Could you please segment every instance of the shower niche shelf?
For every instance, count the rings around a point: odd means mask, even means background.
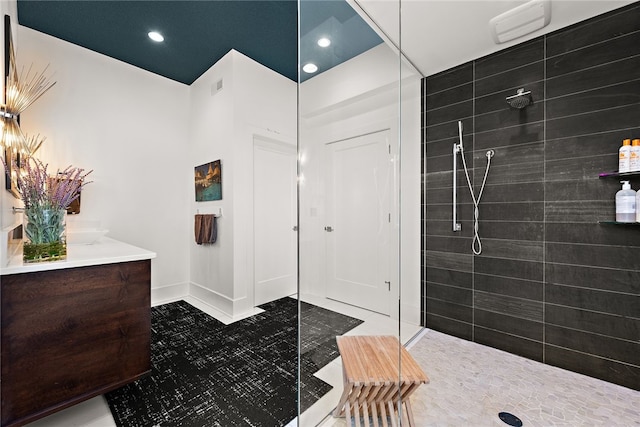
[[[640,171],[628,172],[624,173],[620,173],[617,171],[610,172],[604,172],[599,174],[599,179],[608,178],[633,178],[640,177]],[[628,223],[629,222],[607,221],[598,221],[598,224],[605,225],[629,226],[632,227],[640,227],[640,223],[636,222]]]
[[[632,226],[640,227],[640,223],[635,222],[633,223],[622,222],[614,221],[598,221],[599,224],[604,225],[613,225],[630,226],[634,227]]]
[[[599,174],[599,178],[624,178],[628,177],[631,178],[636,177],[640,177],[640,171],[628,172],[624,173],[620,173],[617,171],[614,171],[610,172],[604,172]]]

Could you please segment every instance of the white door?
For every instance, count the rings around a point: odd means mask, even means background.
[[[389,270],[392,173],[388,130],[328,144],[330,163],[327,221],[325,232],[327,243],[327,297],[388,315],[390,311],[390,285]]]
[[[296,293],[297,283],[296,180],[296,157],[295,146],[273,142],[256,137],[254,143],[254,271],[255,306]]]

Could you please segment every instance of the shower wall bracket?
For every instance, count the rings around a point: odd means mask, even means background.
[[[457,154],[461,152],[462,148],[460,143],[454,143],[453,146],[453,183],[452,192],[453,201],[452,206],[453,210],[452,221],[452,228],[454,232],[461,231],[461,224],[457,220]]]

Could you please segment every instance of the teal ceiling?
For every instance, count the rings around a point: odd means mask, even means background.
[[[18,0],[18,21],[21,25],[89,49],[185,84],[190,84],[226,54],[230,49],[234,49],[294,81],[298,81],[298,2],[294,0],[223,0],[175,1],[87,0],[61,1]],[[300,33],[301,63],[315,61],[321,73],[383,42],[344,0],[302,0],[300,7],[301,22]],[[322,49],[317,46],[315,38],[319,35],[329,35],[334,43],[328,48]],[[146,33],[153,30],[161,32],[166,40],[162,43],[151,42]],[[301,72],[300,81],[312,76]]]

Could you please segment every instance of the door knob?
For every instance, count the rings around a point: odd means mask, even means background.
[[[328,232],[332,232],[334,229],[330,226],[326,226],[325,225],[324,230]]]

